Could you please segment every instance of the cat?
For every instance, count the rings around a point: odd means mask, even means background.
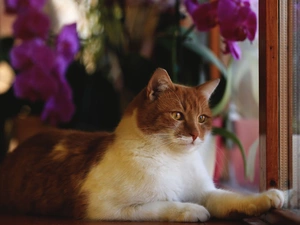
[[[54,130],[42,132],[22,143],[13,152],[8,154],[1,164],[0,173],[0,206],[1,210],[31,214],[72,217],[73,218],[95,220],[158,221],[194,222],[201,221],[207,221],[211,216],[217,218],[230,218],[236,214],[248,216],[257,216],[273,208],[282,208],[284,197],[282,191],[275,189],[268,190],[262,193],[242,194],[216,188],[203,163],[200,152],[205,151],[202,147],[212,128],[212,116],[209,106],[209,98],[219,83],[218,79],[209,81],[196,87],[190,87],[173,83],[165,69],[157,68],[154,72],[146,87],[138,94],[128,106],[120,122],[113,133],[96,132],[87,132],[71,130]]]

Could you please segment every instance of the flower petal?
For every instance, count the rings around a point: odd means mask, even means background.
[[[247,38],[251,41],[253,41],[255,38],[256,33],[257,29],[257,19],[256,14],[252,11],[250,12],[249,12],[247,20],[246,19],[245,25],[247,28]]]
[[[61,54],[68,62],[71,62],[74,58],[75,55],[78,51],[80,46],[78,34],[76,28],[76,23],[72,23],[74,24],[66,25],[64,26],[58,36],[56,42],[56,49],[57,53]]]
[[[37,100],[38,100],[38,98],[36,94],[34,89],[31,88],[32,84],[31,83],[30,77],[29,79],[27,75],[25,71],[24,73],[20,74],[17,75],[14,83],[13,86],[15,96],[19,98],[28,99],[33,102]]]
[[[225,46],[225,50],[223,52],[224,54],[228,54],[230,53],[233,57],[233,58],[237,60],[240,59],[241,55],[241,51],[239,46],[238,46],[237,42],[232,41],[224,40]]]
[[[38,38],[46,39],[48,35],[50,28],[50,20],[47,15],[39,11],[32,9],[30,9],[25,12],[20,14],[13,25],[14,36],[21,39],[28,40],[30,39],[40,37]]]
[[[31,61],[29,48],[27,47],[31,46],[26,43],[28,42],[25,42],[20,45],[12,48],[12,49],[10,52],[10,59],[12,66],[16,69],[25,69],[31,66],[32,65],[32,61]]]
[[[55,59],[55,64],[53,65],[55,65],[52,70],[53,75],[57,77],[58,80],[64,80],[65,78],[65,74],[69,65],[69,63],[63,56],[58,54]]]
[[[28,99],[32,101],[41,100],[46,100],[57,92],[58,88],[57,80],[46,71],[42,70],[40,67],[36,66],[32,66],[32,67],[23,71],[17,75],[15,80],[14,87],[14,91],[16,96],[20,98]]]
[[[42,120],[47,121],[49,121],[52,125],[56,125],[60,122],[66,122],[70,121],[75,111],[75,107],[73,103],[71,97],[70,99],[71,90],[68,84],[67,83],[63,83],[61,84],[62,86],[58,89],[60,90],[58,94],[51,97],[46,103],[44,107],[44,109],[42,113]]]
[[[38,9],[42,9],[45,4],[47,0],[5,0],[5,5],[7,14],[8,13],[20,13],[25,11],[31,8]]]
[[[10,57],[12,65],[15,69],[22,70],[30,67],[33,65],[38,65],[45,70],[50,70],[54,66],[54,62],[55,58],[54,53],[52,49],[46,45],[44,41],[40,39],[30,39],[32,40],[22,42],[22,44],[13,48],[10,53]]]
[[[197,1],[190,0],[186,0],[185,3],[186,7],[192,18],[196,26],[199,31],[207,31],[217,25],[218,21],[217,15],[218,1],[208,2],[210,3],[197,4]]]
[[[189,13],[189,14],[193,14],[196,9],[197,9],[199,5],[197,1],[198,0],[185,0],[184,3],[186,8]]]
[[[33,63],[38,66],[42,69],[46,71],[51,71],[51,70],[55,65],[55,61],[56,57],[54,53],[53,49],[44,44],[39,46],[37,45],[32,46],[32,52],[31,56],[32,60]]]
[[[230,0],[219,0],[218,15],[220,27],[221,34],[225,39],[233,41],[242,41],[247,38],[252,41],[255,37],[256,32],[257,28],[257,19],[256,14],[252,11],[250,7],[250,3],[247,1],[242,2],[241,0],[234,1]]]

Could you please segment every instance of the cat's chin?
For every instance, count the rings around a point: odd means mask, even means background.
[[[189,140],[179,140],[176,144],[181,151],[193,151],[199,148],[202,142],[203,141],[196,139],[198,140],[193,141]]]
[[[198,146],[204,141],[201,141],[198,137],[197,139],[193,141],[193,140],[190,139],[192,138],[181,138],[177,140],[177,141],[179,145],[194,146]]]

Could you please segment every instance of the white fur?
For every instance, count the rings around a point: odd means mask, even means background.
[[[124,117],[116,130],[116,141],[111,145],[100,163],[92,168],[83,184],[81,189],[88,197],[88,204],[86,217],[90,219],[111,220],[134,220],[143,221],[147,220],[164,221],[206,221],[211,216],[225,217],[233,210],[252,215],[268,210],[271,206],[281,207],[282,196],[277,192],[270,195],[256,195],[252,198],[240,196],[230,192],[216,189],[204,166],[199,152],[196,147],[201,147],[201,141],[196,145],[191,144],[189,149],[184,148],[180,151],[180,144],[174,152],[172,145],[166,145],[158,135],[144,135],[137,127],[134,112],[133,116]],[[261,197],[266,202],[261,209],[257,206]],[[277,199],[274,204],[270,204],[270,199]],[[240,205],[239,201],[245,202]],[[186,143],[186,139],[181,140]]]

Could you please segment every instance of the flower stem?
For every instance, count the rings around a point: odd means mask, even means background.
[[[181,42],[185,41],[185,40],[188,36],[194,29],[195,28],[195,24],[192,24],[183,34],[181,37]]]

